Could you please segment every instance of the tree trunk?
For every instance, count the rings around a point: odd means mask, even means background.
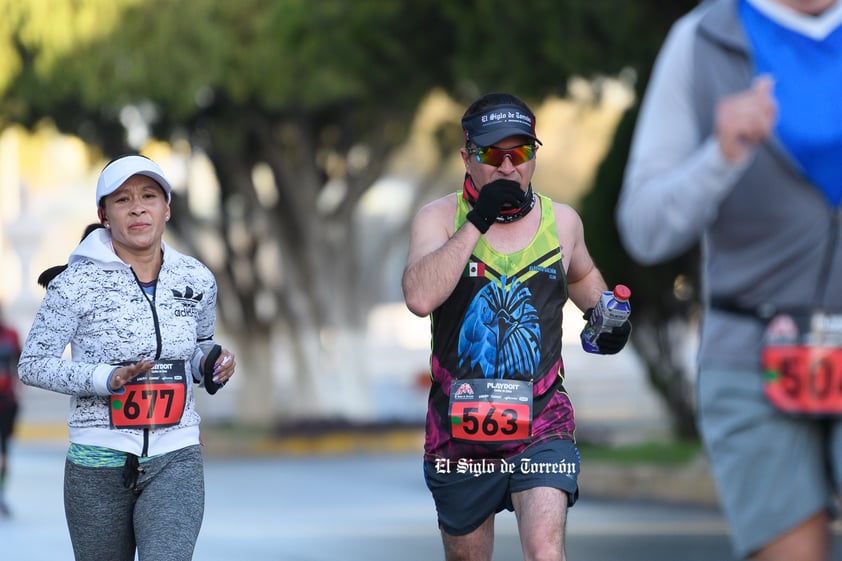
[[[694,389],[691,381],[695,379],[694,371],[683,359],[686,355],[688,338],[693,336],[692,323],[688,320],[676,317],[668,322],[660,321],[649,321],[645,318],[637,317],[632,334],[632,342],[645,364],[649,381],[663,401],[670,414],[674,434],[680,438],[696,439],[698,435],[695,419],[695,408]]]
[[[236,356],[238,384],[237,411],[237,421],[247,426],[255,426],[268,427],[272,425],[274,414],[273,400],[274,388],[274,359],[268,333],[245,333],[234,334],[232,338],[238,352]]]

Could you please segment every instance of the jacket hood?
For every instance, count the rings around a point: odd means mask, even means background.
[[[71,254],[68,261],[69,265],[86,260],[91,260],[105,270],[117,270],[130,268],[130,265],[126,263],[115,253],[111,240],[111,232],[104,228],[98,228],[85,237]],[[168,252],[166,244],[162,241],[161,243],[165,259]]]

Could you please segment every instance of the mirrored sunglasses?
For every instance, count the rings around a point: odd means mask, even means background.
[[[536,144],[526,144],[507,149],[498,148],[493,146],[472,148],[467,153],[476,156],[476,161],[483,164],[491,165],[496,167],[501,165],[504,161],[506,156],[510,156],[512,164],[516,166],[535,158]]]

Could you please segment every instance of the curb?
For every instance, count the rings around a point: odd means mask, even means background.
[[[68,429],[66,424],[57,422],[41,423],[25,423],[17,422],[14,428],[13,438],[20,441],[37,441],[68,440]]]
[[[271,456],[275,455],[298,456],[310,455],[329,456],[334,455],[338,456],[355,453],[408,453],[417,452],[420,459],[423,450],[424,436],[423,430],[396,429],[373,432],[362,432],[350,430],[338,431],[330,431],[318,434],[271,435],[257,431],[250,435],[238,431],[234,435],[223,429],[202,428],[202,438],[206,453],[217,457],[234,456]]]
[[[644,464],[618,465],[603,463],[589,463],[583,467],[579,482],[582,494],[598,498],[632,500],[643,500],[679,504],[691,504],[709,507],[719,507],[719,501],[715,484],[709,472],[707,461],[701,456],[690,463],[677,466],[648,463]]]
[[[233,456],[304,455],[340,455],[354,453],[408,453],[417,452],[420,458],[423,452],[424,428],[408,428],[389,430],[374,430],[334,429],[318,431],[279,430],[274,433],[263,430],[234,429],[203,424],[201,431],[201,438],[205,453],[217,457]],[[57,422],[41,423],[16,423],[13,439],[23,442],[36,443],[68,442],[67,424]]]

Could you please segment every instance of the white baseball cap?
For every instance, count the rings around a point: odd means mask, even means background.
[[[167,195],[168,203],[171,199],[171,186],[160,167],[153,160],[141,155],[127,155],[115,159],[105,166],[100,175],[97,183],[96,198],[96,204],[98,208],[102,198],[111,194],[121,187],[126,180],[135,175],[145,175],[156,181],[162,188]]]

